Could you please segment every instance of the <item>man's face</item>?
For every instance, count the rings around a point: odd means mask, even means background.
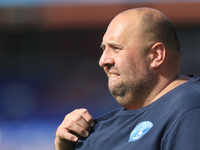
[[[113,20],[109,26],[103,38],[102,45],[103,52],[101,57],[99,61],[99,65],[103,68],[109,79],[108,83],[109,89],[111,93],[115,98],[119,104],[125,107],[129,106],[135,99],[139,100],[146,87],[146,84],[150,83],[151,78],[149,72],[149,61],[147,53],[145,50],[145,43],[141,36],[140,32],[138,31],[137,22],[131,24],[126,22],[128,18],[121,17],[123,18],[119,17]],[[136,103],[138,102],[133,102]]]

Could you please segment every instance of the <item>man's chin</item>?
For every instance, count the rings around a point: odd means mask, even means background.
[[[123,97],[125,94],[125,90],[121,87],[123,86],[113,86],[115,87],[111,86],[113,87],[109,86],[110,93],[112,94],[115,99]]]

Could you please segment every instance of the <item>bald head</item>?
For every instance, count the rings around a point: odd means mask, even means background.
[[[146,42],[150,42],[148,41],[155,42],[160,42],[164,44],[166,49],[169,50],[176,50],[180,51],[180,47],[178,39],[174,28],[172,24],[166,16],[161,12],[155,9],[143,7],[142,8],[138,8],[127,10],[123,12],[116,16],[116,18],[119,17],[129,18],[127,20],[129,24],[132,24],[134,21],[134,25],[137,25],[137,29],[142,32],[141,33]]]

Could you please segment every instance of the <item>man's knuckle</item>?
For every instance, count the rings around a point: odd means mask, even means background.
[[[80,112],[83,114],[88,113],[88,110],[84,108],[83,108],[79,110],[81,111]]]
[[[74,122],[70,120],[66,121],[64,125],[66,129],[71,129],[74,124]]]
[[[77,115],[76,118],[75,116],[73,120],[76,122],[77,122],[82,119],[82,116],[81,115]]]
[[[70,114],[66,114],[68,115],[65,115],[64,120],[67,120],[69,118]]]

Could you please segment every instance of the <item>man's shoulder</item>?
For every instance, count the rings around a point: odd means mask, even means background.
[[[199,95],[200,93],[200,77],[196,75],[188,75],[192,78],[189,80],[187,80],[189,81],[185,83],[185,86],[189,89],[191,90],[189,91],[192,91],[198,94],[196,95]]]
[[[172,104],[176,104],[180,106],[182,103],[182,105],[187,104],[185,105],[192,104],[199,104],[200,106],[200,80],[199,76],[195,75],[191,75],[191,77],[188,81],[174,89],[168,93],[166,94],[166,98],[168,98],[170,102],[170,98]]]

